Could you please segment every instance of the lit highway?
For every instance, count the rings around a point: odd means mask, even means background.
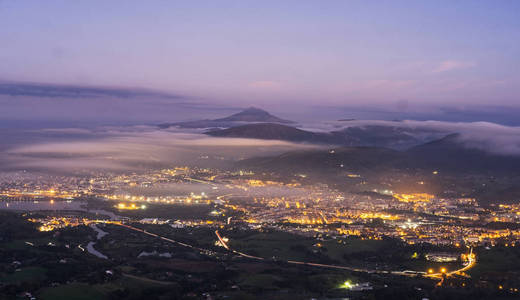
[[[446,276],[459,275],[475,266],[476,262],[475,256],[471,251],[468,257],[468,264],[461,268],[450,272],[427,274],[425,272],[413,271],[393,271],[358,268],[345,266],[325,264],[301,261],[288,260],[284,260],[285,263],[296,265],[302,265],[316,267],[335,269],[346,270],[356,272],[369,273],[390,274],[394,275],[415,277],[421,275],[433,279],[442,280],[444,275]],[[108,223],[118,225],[134,231],[142,233],[175,244],[202,252],[214,252],[211,250],[197,247],[152,233],[151,232],[118,222],[110,221],[95,221],[101,223]],[[266,261],[266,258],[251,255],[232,249],[224,240],[217,229],[215,233],[219,241],[225,249],[239,256],[260,261]]]
[[[147,235],[155,237],[168,242],[176,244],[182,246],[198,250],[199,251],[210,251],[210,250],[197,247],[187,244],[182,242],[176,241],[172,239],[157,235],[158,234],[151,233],[145,230],[140,229],[135,227],[120,223],[113,222],[112,224],[114,224],[122,226],[131,230],[132,230],[143,233]]]
[[[447,276],[460,275],[464,272],[472,268],[476,264],[476,260],[475,256],[472,252],[468,255],[469,259],[467,265],[460,269],[445,273],[426,274],[425,272],[413,271],[395,271],[377,270],[335,265],[324,264],[300,261],[287,260],[283,262],[291,264],[319,267],[337,269],[347,270],[357,272],[369,273],[390,274],[404,276],[410,276],[414,277],[419,275],[423,275],[430,278],[437,279],[442,279],[444,274]],[[227,244],[222,238],[217,229],[215,233],[218,239],[224,248],[238,255],[248,258],[259,260],[265,260],[265,258],[250,255],[231,249]]]
[[[449,272],[428,274],[424,276],[438,279],[442,279],[444,275],[448,276],[457,275],[461,276],[465,275],[463,273],[468,270],[472,268],[476,265],[476,258],[471,248],[469,255],[468,253],[468,263],[463,267],[459,269]]]

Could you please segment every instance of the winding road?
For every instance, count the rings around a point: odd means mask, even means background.
[[[286,260],[283,262],[290,264],[335,269],[346,270],[356,272],[368,273],[389,274],[403,276],[416,277],[420,275],[432,279],[443,280],[444,276],[463,275],[463,273],[476,265],[476,258],[471,249],[470,253],[468,255],[468,263],[462,268],[446,273],[442,273],[426,274],[425,272],[411,271],[396,271],[380,270],[360,268],[336,265],[324,264],[302,261]],[[194,246],[168,238],[116,221],[107,221],[99,220],[98,223],[108,223],[121,226],[134,231],[158,238],[165,241],[185,247],[197,250],[200,252],[213,252],[215,251]],[[227,250],[239,256],[260,261],[266,261],[266,258],[251,255],[232,249],[227,244],[223,239],[217,229],[215,233],[222,246]]]
[[[462,275],[462,273],[472,268],[476,263],[476,259],[471,249],[469,256],[468,264],[462,268],[449,272],[445,273],[441,273],[427,274],[425,272],[407,271],[393,271],[379,270],[359,268],[344,266],[324,264],[300,261],[287,260],[283,262],[291,264],[319,267],[337,269],[347,270],[357,272],[369,273],[390,274],[404,276],[410,276],[415,277],[419,275],[422,275],[430,278],[442,280],[444,275],[448,276],[457,275]],[[259,260],[265,260],[265,258],[250,255],[231,249],[227,244],[222,238],[217,229],[215,233],[217,237],[220,242],[227,250],[232,252],[238,255],[249,258]]]

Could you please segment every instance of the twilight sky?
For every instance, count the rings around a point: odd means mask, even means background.
[[[176,1],[29,1],[0,0],[0,82],[17,83],[21,82],[96,86],[139,87],[171,93],[174,100],[180,95],[189,101],[231,107],[254,105],[289,112],[296,104],[299,110],[309,112],[319,106],[325,116],[328,110],[336,111],[354,107],[369,107],[412,112],[417,115],[442,115],[448,112],[461,111],[476,117],[469,119],[508,123],[512,116],[500,116],[520,112],[520,2],[512,0],[496,1]],[[23,113],[25,107],[14,107],[11,93],[0,87],[0,100],[5,112]],[[32,98],[25,105],[37,105],[49,98]],[[102,107],[100,100],[91,105]]]

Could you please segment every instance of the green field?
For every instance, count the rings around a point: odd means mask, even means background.
[[[126,299],[140,299],[146,296],[142,293],[147,291],[152,294],[154,290],[163,291],[169,289],[175,291],[178,287],[174,284],[166,284],[145,278],[134,276],[129,277],[125,276],[109,283],[91,285],[84,283],[74,283],[52,287],[45,288],[39,291],[37,295],[39,299],[48,300],[97,300],[110,299],[119,292],[126,291],[124,294],[119,294],[119,297],[122,297]]]
[[[229,246],[233,248],[249,254],[255,255],[266,258],[272,258],[273,256],[278,259],[288,260],[305,259],[309,258],[308,248],[310,250],[315,242],[315,239],[306,238],[283,232],[272,232],[268,233],[255,233],[248,236],[235,238],[236,237],[230,236]]]
[[[467,272],[474,277],[476,277],[488,272],[500,272],[504,273],[507,272],[520,273],[520,248],[516,247],[494,247],[488,250],[480,248],[476,254],[477,256],[477,263],[474,268]]]
[[[98,300],[107,299],[106,295],[95,286],[91,286],[87,284],[79,283],[72,283],[74,284],[63,285],[55,287],[46,288],[41,291],[38,295],[40,299],[47,300],[68,300],[72,299],[79,300]]]
[[[20,271],[16,271],[10,274],[6,274],[0,277],[0,282],[6,283],[27,282],[37,281],[44,280],[46,277],[45,272],[46,274],[46,269],[39,267],[27,267],[25,268],[21,268]]]

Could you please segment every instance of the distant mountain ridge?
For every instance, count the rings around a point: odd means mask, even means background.
[[[335,148],[333,154],[327,150],[313,150],[288,152],[278,156],[253,158],[239,162],[240,166],[272,171],[287,170],[294,172],[309,172],[310,170],[326,172],[337,171],[339,165],[343,165],[350,170],[354,171],[373,170],[441,170],[442,172],[461,173],[494,174],[517,174],[520,170],[520,156],[493,154],[486,151],[468,147],[460,138],[460,134],[451,134],[446,137],[401,151],[378,147],[343,147]]]
[[[320,133],[316,133],[303,130],[294,127],[281,124],[267,123],[259,123],[255,124],[249,124],[225,129],[208,131],[206,134],[211,136],[222,137],[248,138],[272,140],[280,140],[294,142],[325,143],[333,141],[326,134]]]
[[[161,128],[175,127],[186,128],[227,128],[242,125],[245,123],[265,123],[294,124],[295,122],[279,118],[271,114],[264,110],[255,107],[251,107],[227,117],[216,119],[212,119],[193,121],[170,123],[166,123],[158,125]]]

